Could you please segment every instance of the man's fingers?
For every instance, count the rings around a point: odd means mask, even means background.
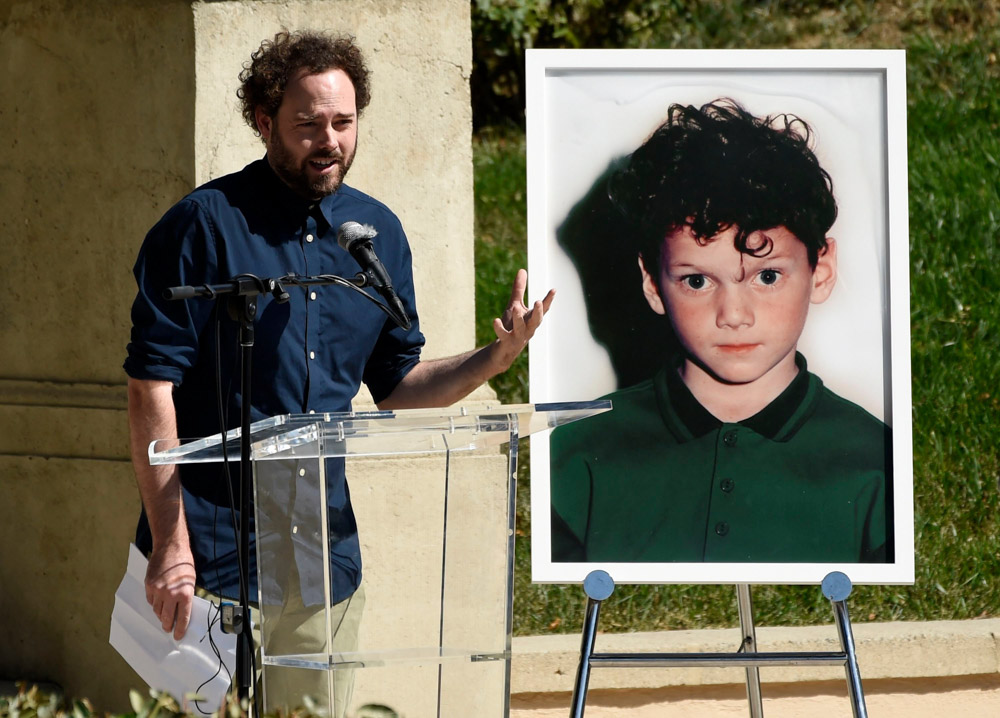
[[[175,640],[180,640],[185,634],[189,625],[192,612],[192,606],[193,602],[189,596],[184,596],[177,606],[176,611],[176,621],[174,625],[174,636]]]
[[[516,273],[512,288],[510,300],[510,306],[523,305],[523,299],[525,294],[527,283],[527,274],[526,270],[522,268]]]
[[[193,563],[185,556],[180,556],[167,552],[153,553],[148,566],[145,587],[147,600],[165,632],[172,633],[177,640],[185,635],[190,622],[195,584],[195,574]]]
[[[553,301],[556,291],[555,289],[550,289],[546,296],[542,299],[543,311],[545,313],[547,313]]]
[[[536,301],[532,308],[528,313],[526,317],[526,328],[532,333],[537,329],[541,322],[545,309],[544,305],[542,301]]]
[[[515,310],[510,312],[506,323],[500,318],[494,318],[494,330],[498,338],[503,339],[509,335],[516,334],[523,330],[525,324],[524,313],[523,309],[519,311]]]
[[[189,626],[193,607],[192,595],[186,591],[168,593],[162,599],[158,595],[153,604],[154,613],[161,622],[162,629],[166,632],[172,632],[175,639],[180,640],[185,634]]]
[[[163,602],[157,614],[161,621],[161,627],[166,632],[170,632],[174,627],[176,608],[173,603]]]

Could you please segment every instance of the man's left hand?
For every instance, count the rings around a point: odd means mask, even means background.
[[[529,308],[523,303],[527,284],[527,271],[521,268],[517,273],[513,283],[510,301],[502,316],[495,319],[493,325],[497,338],[495,356],[503,371],[510,367],[516,358],[526,346],[541,323],[544,314],[550,309],[556,290],[551,289],[542,300],[537,301]]]
[[[418,362],[403,378],[388,397],[377,404],[380,409],[403,409],[448,406],[461,399],[490,378],[508,369],[534,334],[553,301],[555,290],[550,290],[544,299],[535,302],[530,309],[523,303],[527,282],[527,272],[520,268],[514,280],[510,302],[502,316],[493,321],[497,339],[484,347],[451,357]]]

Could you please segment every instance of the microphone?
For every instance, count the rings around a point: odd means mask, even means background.
[[[348,220],[340,226],[337,233],[337,239],[339,246],[349,252],[361,267],[369,284],[374,287],[398,317],[393,317],[403,329],[410,329],[411,323],[398,296],[392,286],[392,282],[384,266],[375,253],[371,239],[377,235],[377,231],[371,226]]]

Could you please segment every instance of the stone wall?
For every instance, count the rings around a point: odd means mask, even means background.
[[[101,710],[126,710],[128,689],[143,685],[107,643],[113,595],[124,569],[139,503],[128,458],[123,363],[134,285],[130,270],[144,233],[171,204],[200,182],[237,169],[263,155],[263,147],[242,122],[235,104],[236,76],[251,50],[283,27],[343,31],[356,35],[373,68],[373,101],[362,118],[359,154],[349,182],[386,202],[399,214],[413,246],[419,307],[431,357],[472,347],[473,327],[471,112],[468,83],[471,66],[469,5],[461,0],[369,0],[198,2],[187,0],[8,0],[0,3],[0,106],[0,224],[5,285],[0,296],[0,541],[0,678],[46,680],[61,684],[69,695],[90,697]]]

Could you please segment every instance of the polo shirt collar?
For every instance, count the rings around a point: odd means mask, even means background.
[[[805,357],[797,352],[795,358],[798,373],[786,389],[773,401],[756,414],[737,423],[771,440],[786,441],[792,437],[811,412],[822,383],[818,378],[808,372]],[[721,428],[723,423],[698,402],[680,377],[678,370],[682,359],[677,357],[666,365],[653,379],[661,416],[669,429],[681,441],[702,437]]]

